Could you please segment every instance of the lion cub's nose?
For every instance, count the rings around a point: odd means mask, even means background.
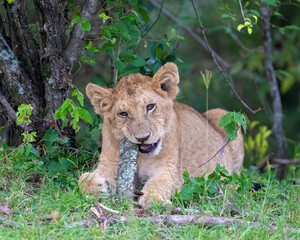
[[[147,140],[149,139],[150,135],[149,133],[147,136],[143,137],[136,137],[135,135],[136,140],[143,143]]]

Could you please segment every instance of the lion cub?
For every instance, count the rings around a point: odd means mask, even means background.
[[[186,105],[174,100],[178,93],[179,76],[177,66],[172,63],[168,63],[159,69],[153,78],[139,74],[131,74],[122,78],[115,88],[109,89],[91,83],[87,85],[86,92],[96,112],[104,117],[102,133],[103,137],[102,151],[100,155],[98,167],[92,173],[83,173],[78,182],[83,185],[82,190],[90,194],[95,194],[106,191],[110,188],[115,189],[116,185],[117,170],[119,161],[119,150],[120,140],[125,137],[140,147],[137,159],[138,169],[138,176],[142,179],[147,179],[142,191],[144,195],[140,197],[138,204],[144,207],[152,201],[162,201],[170,203],[171,196],[176,190],[180,191],[183,183],[182,175],[185,168],[193,176],[201,176],[206,172],[212,172],[215,168],[218,161],[229,171],[234,171],[239,174],[241,170],[244,156],[243,139],[240,130],[237,138],[226,146],[220,160],[218,150],[222,147],[226,133],[223,128],[218,129],[218,119],[227,113],[223,109],[213,109],[203,114]],[[200,167],[204,162],[208,162]]]

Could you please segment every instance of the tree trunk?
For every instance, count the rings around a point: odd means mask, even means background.
[[[45,131],[50,128],[55,112],[69,95],[69,89],[72,78],[71,72],[74,63],[83,49],[82,42],[88,33],[81,30],[81,23],[75,24],[68,40],[66,31],[71,21],[68,11],[68,0],[34,0],[34,4],[37,15],[38,29],[38,36],[33,36],[32,32],[29,28],[29,18],[27,8],[28,0],[23,3],[19,0],[15,0],[9,5],[6,0],[4,4],[7,16],[5,20],[0,15],[0,28],[3,30],[0,33],[0,115],[4,116],[9,122],[14,122],[16,118],[15,115],[17,108],[20,104],[31,104],[34,109],[31,116],[32,123],[28,127],[28,131],[36,131],[38,134],[38,141],[43,136]],[[96,15],[102,3],[96,0],[85,0],[80,15],[83,20],[92,21]],[[10,31],[6,32],[2,29],[7,22]]]
[[[287,154],[287,146],[283,129],[282,124],[282,120],[283,116],[282,111],[282,103],[279,89],[272,61],[272,42],[270,24],[270,20],[269,9],[268,5],[263,3],[261,9],[262,18],[263,24],[264,42],[265,60],[265,67],[268,80],[270,85],[270,89],[273,106],[273,130],[275,134],[277,142],[277,147],[278,151],[277,154],[278,158],[286,158]],[[284,177],[285,165],[280,165],[277,171],[277,176],[280,180]]]

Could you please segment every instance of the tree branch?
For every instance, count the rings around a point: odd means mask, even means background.
[[[162,8],[162,13],[172,20],[172,21],[176,23],[180,26],[197,41],[203,47],[207,49],[205,41],[198,36],[193,30],[193,29],[187,26],[183,23],[167,10],[164,8]],[[231,66],[230,65],[229,63],[220,56],[212,49],[210,49],[213,53],[215,57],[218,61],[222,65],[224,69],[229,70]],[[155,8],[160,9],[161,9],[161,6],[156,0],[148,0]]]
[[[271,95],[273,103],[273,118],[274,116],[273,123],[273,129],[275,133],[278,143],[278,151],[279,149],[278,158],[282,158],[286,157],[286,144],[284,140],[284,135],[282,127],[282,106],[280,93],[277,81],[275,72],[272,61],[272,42],[270,26],[270,20],[269,9],[266,4],[262,4],[261,10],[263,23],[264,37],[265,62],[265,66],[267,77],[269,81],[271,90]]]
[[[263,109],[259,108],[256,110],[252,110],[242,99],[236,91],[232,84],[230,82],[225,72],[221,67],[215,54],[215,53],[210,46],[206,37],[206,34],[200,18],[196,7],[195,4],[194,0],[191,0],[196,16],[202,33],[204,39],[205,45],[208,51],[209,51],[214,62],[220,71],[224,78],[228,84],[232,91],[235,95],[240,101],[250,112],[254,114],[257,112],[262,110]]]
[[[163,8],[164,0],[162,0],[161,5],[160,7],[158,16],[155,21],[147,31],[143,34],[142,34],[141,38],[144,38],[151,30],[156,24],[157,23],[159,19]]]
[[[65,54],[66,56],[69,60],[72,66],[76,59],[77,61],[78,56],[82,49],[82,42],[87,33],[86,31],[82,31],[81,24],[82,23],[77,23],[74,28],[71,34],[71,36],[68,44],[65,50]],[[85,4],[82,9],[80,16],[82,20],[91,21],[98,11],[100,7],[99,0],[87,0]]]
[[[7,113],[8,120],[11,122],[15,122],[16,118],[17,118],[16,113],[15,111],[6,99],[5,96],[3,96],[0,92],[0,102],[3,106],[4,108]]]
[[[138,152],[138,146],[135,144],[131,142],[126,138],[125,138],[121,140],[120,145],[120,162],[119,162],[117,178],[116,189],[117,195],[131,199],[133,199],[134,187],[135,176],[137,171],[137,164],[136,160]]]
[[[263,26],[264,41],[264,45],[265,57],[264,61],[267,78],[268,79],[271,91],[271,95],[273,104],[273,130],[276,136],[278,153],[277,152],[278,158],[285,158],[287,154],[287,146],[283,129],[282,124],[282,120],[283,116],[282,111],[282,105],[280,93],[277,81],[275,72],[272,61],[272,41],[270,25],[270,17],[268,4],[262,3],[261,10]],[[281,179],[284,177],[285,166],[284,165],[279,169],[277,177]]]

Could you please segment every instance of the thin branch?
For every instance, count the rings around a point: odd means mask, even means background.
[[[208,163],[209,162],[220,153],[218,161],[218,163],[220,163],[221,155],[222,155],[225,148],[230,141],[230,139],[228,139],[225,143],[226,138],[225,136],[224,141],[220,149],[209,159],[205,162],[203,163],[199,166],[197,167],[199,168]],[[236,132],[242,127],[240,126],[234,131]]]
[[[240,0],[238,0],[239,2],[240,7],[242,15],[244,22],[246,22],[246,21],[243,9],[242,4]]]
[[[69,60],[72,65],[76,60],[77,60],[78,56],[82,49],[82,42],[85,37],[87,33],[86,31],[82,31],[81,23],[77,23],[74,28],[71,34],[71,36],[68,44],[65,50],[65,54]],[[99,0],[87,0],[84,5],[81,12],[80,16],[82,20],[91,21],[100,8]]]
[[[226,143],[222,145],[222,147],[209,159],[205,162],[198,166],[198,168],[202,167],[203,166],[209,162],[219,154],[222,150],[223,149],[227,146],[226,145],[230,142],[229,138]]]
[[[278,158],[285,158],[287,154],[287,146],[283,129],[282,124],[283,118],[282,107],[282,103],[279,89],[277,81],[275,72],[272,61],[272,40],[270,24],[270,19],[269,8],[267,4],[263,3],[261,7],[261,11],[264,39],[264,53],[265,57],[264,61],[267,78],[269,82],[271,92],[270,90],[273,106],[273,130],[275,134],[277,142]],[[277,177],[281,180],[284,176],[285,167],[284,165],[278,169],[278,173]]]
[[[275,159],[271,159],[271,163],[279,164],[284,165],[290,165],[297,164],[299,165],[300,163],[300,159],[285,159],[273,158]]]
[[[144,38],[152,29],[156,24],[157,23],[159,19],[163,8],[164,0],[162,0],[161,6],[160,7],[158,16],[156,20],[155,21],[147,31],[143,34],[142,34],[141,38]]]
[[[225,136],[223,141],[223,145],[222,145],[218,159],[218,164],[220,164],[222,155],[223,155],[223,153],[227,144],[226,145],[226,140],[227,136]]]
[[[232,91],[235,95],[240,101],[250,112],[254,114],[257,112],[262,110],[262,108],[258,108],[257,110],[253,110],[244,102],[236,91],[232,84],[230,82],[224,71],[221,67],[218,61],[214,51],[213,51],[208,42],[205,31],[198,13],[194,0],[191,0],[196,16],[197,19],[205,42],[205,45],[208,51],[209,51],[214,62],[220,71],[224,78],[228,84]]]
[[[0,102],[3,106],[4,108],[7,113],[8,119],[11,122],[15,122],[16,118],[17,118],[16,113],[15,111],[5,97],[6,96],[3,96],[0,92]]]
[[[105,210],[106,211],[111,212],[109,213],[120,214],[120,212],[109,208],[100,203],[98,203],[97,206],[97,208],[101,208]]]
[[[8,157],[13,154],[21,147],[27,145],[27,143],[23,143],[20,145],[15,149],[7,155],[4,157],[0,159],[0,163],[3,159],[4,160]]]
[[[210,226],[223,225],[226,227],[229,227],[233,225],[244,226],[258,227],[261,225],[256,222],[246,221],[241,219],[225,217],[209,216],[200,216],[195,214],[193,215],[156,215],[149,218],[145,217],[136,217],[136,220],[140,220],[144,221],[146,220],[150,220],[152,224],[163,224],[168,226],[172,226],[173,224],[180,225],[193,224],[206,227]],[[119,223],[128,224],[133,217],[119,216],[107,216],[100,212],[95,208],[92,207],[91,210],[100,224],[101,228],[105,231],[109,226],[108,224],[114,224]],[[19,227],[32,227],[33,223],[31,222],[22,223],[11,221],[7,218],[0,218],[0,221],[2,224],[14,227],[18,226]],[[89,227],[94,223],[93,219],[88,219],[80,221],[71,223],[72,224],[66,224],[66,226],[71,227],[75,227],[80,226],[85,227]],[[284,232],[300,233],[299,229],[296,228],[284,227]],[[276,223],[271,223],[268,230],[272,232],[278,229]],[[43,226],[43,222],[41,223],[34,223],[34,226]],[[47,221],[52,219],[46,219]]]
[[[193,30],[193,29],[187,26],[183,23],[167,10],[164,8],[162,8],[162,13],[172,20],[172,21],[176,23],[180,26],[189,34],[198,42],[202,45],[202,47],[206,48],[206,44],[204,40],[199,37]],[[225,69],[230,69],[230,64],[216,53],[212,48],[211,50],[215,57]],[[158,4],[156,0],[148,0],[152,5],[158,9],[160,9],[160,4]]]
[[[300,159],[287,159],[273,158],[269,156],[266,156],[258,165],[258,170],[261,172],[263,172],[267,164],[267,162],[272,165],[276,168],[288,165],[299,165],[300,163]]]

